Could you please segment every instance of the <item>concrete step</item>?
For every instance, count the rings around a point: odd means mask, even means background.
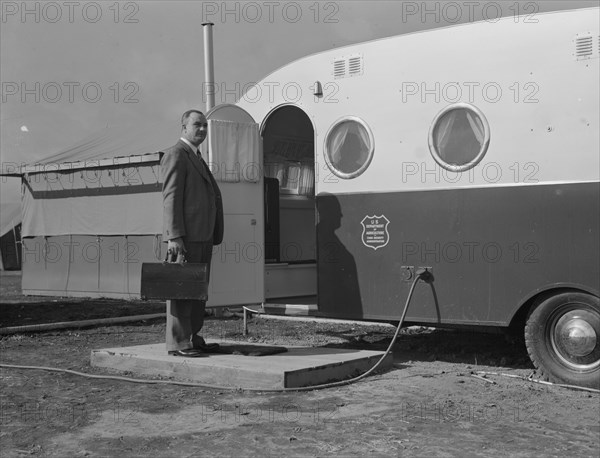
[[[376,364],[385,352],[379,351],[359,350],[319,347],[287,347],[287,352],[262,356],[247,356],[236,354],[211,354],[207,357],[193,358],[185,358],[168,355],[164,343],[118,348],[111,348],[91,350],[91,366],[103,367],[139,375],[169,377],[179,381],[187,381],[227,387],[261,389],[296,388],[343,380],[364,373]],[[220,345],[232,347],[243,344],[246,354],[249,347],[256,346],[258,353],[264,345],[221,341]],[[377,370],[383,371],[392,367],[393,355],[389,353]]]

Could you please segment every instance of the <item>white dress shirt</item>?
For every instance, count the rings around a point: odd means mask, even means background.
[[[180,141],[181,140],[189,146],[196,154],[200,156],[200,152],[199,148],[198,148],[193,145],[186,139],[182,137],[180,137]]]

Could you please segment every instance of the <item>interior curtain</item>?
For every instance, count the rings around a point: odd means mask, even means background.
[[[209,165],[216,180],[223,182],[238,182],[242,181],[255,182],[260,181],[259,144],[259,136],[258,125],[254,123],[241,123],[217,120],[209,120],[209,130],[208,134],[209,144]]]
[[[472,130],[479,144],[482,145],[484,140],[484,127],[482,121],[477,117],[473,116],[473,114],[467,111],[466,113],[467,119]]]
[[[438,121],[436,148],[439,154],[446,146],[449,140],[451,131],[459,113],[458,110],[452,110],[444,115],[439,123]]]
[[[341,147],[345,140],[350,128],[350,124],[346,122],[339,125],[338,126],[332,135],[330,135],[329,146],[329,155],[330,159],[334,165],[340,162]]]
[[[356,128],[358,132],[358,137],[362,140],[361,157],[361,161],[362,163],[366,162],[370,148],[371,148],[370,139],[368,133],[364,127],[357,123]]]

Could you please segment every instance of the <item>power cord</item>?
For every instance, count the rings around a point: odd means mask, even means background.
[[[104,375],[97,375],[66,369],[52,367],[38,366],[28,366],[5,364],[0,364],[0,368],[42,370],[66,373],[94,379],[103,379],[123,381],[135,383],[156,384],[166,384],[222,390],[258,392],[295,392],[310,391],[347,385],[358,381],[366,377],[375,371],[385,359],[391,351],[396,341],[403,324],[415,287],[420,279],[427,283],[432,283],[434,278],[431,272],[425,268],[417,270],[413,281],[399,322],[394,335],[388,347],[385,352],[374,366],[364,373],[351,379],[340,381],[303,387],[271,389],[228,387],[223,386],[167,380],[153,380]]]

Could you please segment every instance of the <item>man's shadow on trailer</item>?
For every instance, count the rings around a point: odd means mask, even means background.
[[[336,196],[326,193],[321,193],[317,199],[318,220],[317,227],[318,249],[318,294],[320,311],[330,316],[359,317],[363,316],[363,309],[356,263],[354,257],[335,232],[342,227],[343,212]]]

